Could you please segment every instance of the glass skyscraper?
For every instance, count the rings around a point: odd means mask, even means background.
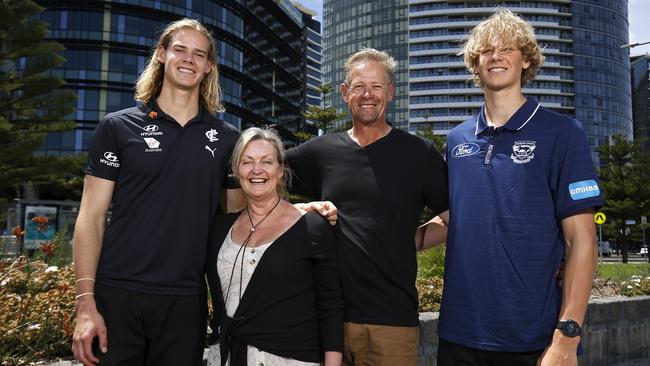
[[[600,144],[608,142],[608,136],[618,133],[632,138],[632,115],[628,50],[619,48],[628,42],[627,0],[549,0],[545,1],[523,0],[479,0],[465,1],[443,0],[405,0],[376,2],[333,0],[324,2],[324,80],[341,83],[343,59],[364,44],[391,51],[400,61],[402,72],[407,72],[408,88],[396,89],[396,96],[408,106],[400,105],[397,109],[402,113],[407,112],[407,126],[399,125],[413,132],[424,126],[431,126],[436,134],[445,135],[456,125],[478,113],[483,102],[482,89],[474,86],[458,52],[463,39],[473,27],[493,13],[496,6],[503,6],[520,15],[532,24],[545,57],[545,63],[537,78],[523,89],[525,95],[535,97],[546,107],[581,120],[587,132],[592,150]],[[376,25],[381,24],[381,14],[376,8],[391,7],[397,18],[394,32],[387,35],[373,33]],[[401,18],[399,10],[408,4],[408,15]],[[405,34],[409,35],[406,43],[399,37]],[[400,52],[407,44],[408,50],[406,55]],[[407,25],[407,32],[401,30],[405,21]]]
[[[634,139],[642,141],[642,146],[646,151],[650,152],[650,55],[647,54],[643,55],[631,57],[632,98],[634,129]]]
[[[395,96],[388,110],[388,119],[395,127],[406,128],[408,124],[408,3],[404,1],[331,0],[323,0],[323,78],[324,84],[330,85],[335,89],[326,99],[326,105],[335,107],[340,111],[348,112],[348,108],[343,101],[340,92],[340,86],[344,79],[344,64],[347,58],[364,47],[371,47],[387,52],[398,61],[398,69],[395,75]],[[351,120],[349,114],[337,124],[337,128],[344,128]]]
[[[133,98],[133,86],[147,62],[160,33],[169,22],[185,17],[195,18],[207,26],[215,36],[222,92],[226,111],[220,117],[241,129],[254,125],[276,125],[285,138],[292,138],[290,131],[304,128],[305,120],[302,113],[313,100],[308,98],[307,87],[320,79],[320,24],[288,1],[242,0],[127,0],[83,1],[36,1],[47,9],[38,16],[50,24],[50,38],[63,44],[66,49],[63,54],[67,61],[51,73],[61,76],[78,95],[75,115],[69,117],[78,124],[74,131],[50,134],[39,153],[51,155],[75,154],[86,150],[97,122],[107,113],[135,105]]]

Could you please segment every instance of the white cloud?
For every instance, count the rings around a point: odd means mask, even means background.
[[[650,42],[650,13],[648,10],[649,0],[629,0],[628,3],[629,30],[630,36],[630,43],[635,43]],[[638,46],[630,49],[630,55],[636,55],[650,53],[650,44],[642,46]]]

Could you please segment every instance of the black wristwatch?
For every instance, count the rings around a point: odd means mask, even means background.
[[[564,321],[558,321],[556,325],[556,329],[560,329],[565,336],[572,337],[582,336],[582,327],[575,320],[569,319]]]

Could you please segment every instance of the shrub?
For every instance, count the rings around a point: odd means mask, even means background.
[[[416,285],[419,297],[419,311],[422,312],[439,311],[442,295],[443,281],[441,277],[431,276],[433,277],[419,278],[416,281]]]
[[[633,275],[629,281],[625,281],[621,282],[621,293],[626,296],[635,296],[650,295],[650,276],[643,278],[638,275]]]
[[[419,252],[417,256],[418,268],[418,272],[417,274],[418,278],[443,277],[445,257],[445,245],[440,245],[425,251]]]
[[[75,301],[74,296],[74,270],[70,262],[70,246],[61,233],[53,241],[42,244],[35,258],[20,257],[14,260],[0,260],[0,365],[24,365],[37,360],[59,357],[69,357],[71,353],[71,338],[74,328]]]

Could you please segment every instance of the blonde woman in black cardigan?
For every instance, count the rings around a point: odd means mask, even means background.
[[[246,195],[247,206],[242,212],[218,217],[213,227],[206,271],[212,295],[214,314],[211,323],[214,345],[210,348],[209,365],[242,365],[307,366],[318,365],[337,366],[341,364],[343,341],[343,307],[340,290],[334,237],[327,221],[316,212],[305,212],[282,198],[285,192],[284,152],[281,141],[272,130],[252,128],[243,132],[233,151],[232,169]]]

